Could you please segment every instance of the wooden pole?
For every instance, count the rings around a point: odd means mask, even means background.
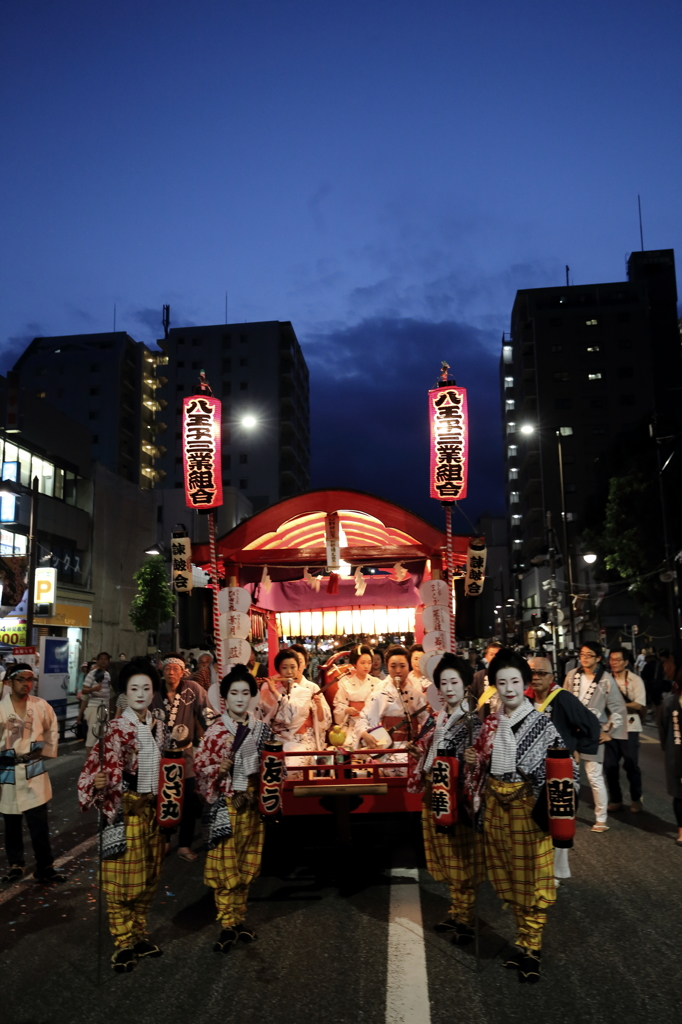
[[[211,510],[208,515],[210,556],[211,564],[211,573],[213,585],[213,616],[214,638],[216,646],[216,657],[218,677],[222,681],[223,673],[222,644],[220,634],[220,616],[218,603],[219,593],[219,580],[216,547],[215,513]]]

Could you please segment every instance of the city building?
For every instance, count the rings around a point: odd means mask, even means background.
[[[20,386],[87,428],[91,435],[93,458],[119,476],[143,488],[150,488],[162,478],[155,464],[164,451],[159,445],[159,435],[166,427],[158,417],[162,405],[157,396],[157,390],[164,382],[164,377],[157,377],[157,367],[166,363],[165,353],[151,350],[122,331],[35,338],[17,361],[14,368]]]
[[[124,651],[129,656],[146,652],[147,638],[134,632],[127,615],[135,590],[133,575],[155,537],[155,492],[134,484],[92,460],[91,432],[32,391],[9,386],[6,378],[0,376],[0,401],[2,488],[0,503],[0,649],[6,652],[12,647],[35,643],[40,635],[63,636],[70,641],[70,677],[72,691],[77,683],[79,663],[105,649],[115,655]],[[56,569],[57,586],[54,615],[35,614],[33,636],[26,637],[29,540],[32,501],[31,492],[33,479],[38,478],[36,517],[37,567]]]
[[[168,360],[164,372],[165,381],[156,394],[159,401],[165,402],[164,419],[168,425],[166,452],[157,459],[157,468],[165,474],[162,488],[183,488],[182,434],[181,423],[182,399],[194,393],[200,371],[204,371],[214,393],[223,403],[222,459],[224,488],[233,488],[245,496],[254,512],[308,489],[310,459],[308,370],[292,325],[288,322],[263,322],[180,328],[172,328],[159,343]]]
[[[627,281],[519,290],[512,309],[510,335],[503,336],[500,372],[507,504],[513,575],[526,574],[529,582],[521,597],[527,622],[546,602],[540,593],[526,593],[537,574],[530,569],[543,561],[548,550],[547,512],[554,528],[557,548],[575,552],[575,543],[604,487],[602,460],[614,441],[644,423],[679,415],[682,374],[674,254],[672,250],[633,252],[627,261]],[[575,586],[580,583],[586,570],[574,557],[571,567]]]

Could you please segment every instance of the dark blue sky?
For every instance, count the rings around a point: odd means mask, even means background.
[[[6,0],[0,8],[2,245],[0,249],[0,339],[5,362],[34,335],[111,329],[115,302],[118,327],[147,342],[158,336],[161,305],[170,302],[174,324],[222,322],[227,288],[229,321],[291,319],[313,371],[314,484],[354,483],[434,514],[426,493],[425,390],[446,357],[459,382],[473,388],[473,474],[468,514],[502,509],[496,362],[516,289],[561,283],[568,262],[574,283],[623,279],[625,254],[638,247],[637,192],[642,194],[645,246],[681,248],[682,234],[680,117],[682,10],[679,0],[588,0],[559,5],[540,0],[419,0],[239,0],[96,0]]]

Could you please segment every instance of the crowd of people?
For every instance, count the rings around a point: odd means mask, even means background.
[[[517,944],[504,963],[529,984],[539,979],[543,927],[558,886],[569,876],[568,842],[550,833],[552,798],[545,771],[550,756],[559,764],[558,817],[566,815],[579,788],[579,761],[583,762],[594,800],[594,833],[608,832],[608,815],[624,812],[621,766],[630,789],[629,813],[642,813],[643,795],[638,745],[652,694],[620,645],[604,656],[599,644],[585,641],[560,684],[550,660],[537,651],[529,657],[491,642],[478,663],[472,656],[443,655],[430,678],[421,672],[423,648],[394,646],[382,653],[362,644],[351,650],[335,686],[306,679],[307,651],[301,644],[278,651],[272,676],[253,654],[248,665],[236,665],[219,681],[213,656],[204,651],[190,667],[181,653],[170,652],[158,666],[147,659],[117,660],[102,651],[83,677],[81,719],[87,726],[86,759],[77,788],[82,810],[97,808],[104,819],[102,880],[115,950],[111,964],[118,973],[133,970],[141,958],[162,956],[162,950],[146,936],[146,919],[174,834],[180,859],[196,861],[194,842],[198,818],[203,818],[208,849],[204,866],[204,883],[213,889],[221,930],[213,947],[220,953],[257,937],[245,919],[249,886],[259,870],[265,832],[257,798],[262,753],[273,740],[282,747],[292,775],[329,748],[329,732],[357,764],[386,747],[387,774],[405,767],[413,792],[423,793],[423,839],[428,870],[450,890],[449,913],[436,928],[459,945],[473,940],[473,910],[477,888],[487,876],[501,899],[515,911]],[[11,664],[0,710],[0,800],[9,868],[4,883],[19,881],[26,871],[21,820],[26,820],[36,859],[35,881],[59,884],[65,876],[54,868],[46,813],[52,790],[44,762],[57,754],[58,725],[50,704],[30,694],[36,677],[28,664]],[[674,680],[657,716],[670,791],[682,846],[682,756],[680,689]],[[175,830],[159,827],[156,814],[161,760],[169,750],[183,763],[184,799]],[[457,793],[457,820],[437,824],[449,791]]]

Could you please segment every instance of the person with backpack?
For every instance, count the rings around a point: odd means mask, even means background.
[[[596,821],[592,828],[593,833],[607,832],[608,796],[604,773],[605,745],[614,739],[627,740],[628,715],[624,699],[616,682],[606,671],[602,659],[602,649],[599,643],[587,641],[581,645],[579,653],[579,667],[568,672],[563,687],[576,696],[586,708],[595,714],[600,724],[599,748],[596,754],[581,754],[594,799]]]

